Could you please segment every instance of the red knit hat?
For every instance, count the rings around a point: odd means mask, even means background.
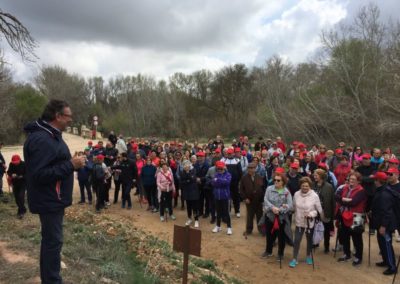
[[[225,168],[225,163],[222,161],[217,161],[215,164],[216,168]]]
[[[373,178],[377,180],[384,181],[388,180],[387,179],[387,174],[383,172],[376,172]]]
[[[16,154],[12,156],[11,161],[12,164],[17,165],[21,162],[21,159],[19,155]]]
[[[196,156],[199,157],[205,157],[205,153],[202,151],[200,151],[196,153]]]

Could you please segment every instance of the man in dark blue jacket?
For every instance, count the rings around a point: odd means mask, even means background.
[[[390,191],[390,189],[386,188],[387,175],[383,172],[377,172],[374,176],[376,191],[371,204],[372,222],[371,222],[376,230],[378,230],[377,238],[383,261],[375,264],[378,266],[387,268],[382,274],[389,275],[394,274],[396,270],[395,256],[392,244],[392,237],[393,233],[396,228],[396,218],[394,208],[395,204],[395,199]]]
[[[72,121],[72,113],[70,107],[66,102],[58,100],[51,100],[46,106],[40,119],[27,125],[24,129],[28,134],[27,139],[24,145],[24,157],[26,164],[26,173],[29,209],[34,214],[39,214],[41,225],[41,234],[40,271],[42,283],[62,283],[62,279],[60,273],[60,266],[61,260],[60,256],[63,240],[63,233],[62,228],[63,224],[64,208],[72,205],[72,195],[74,178],[73,174],[75,170],[85,166],[85,156],[76,156],[72,158],[68,147],[62,138],[62,133]]]

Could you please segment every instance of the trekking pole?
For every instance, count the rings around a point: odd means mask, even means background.
[[[396,283],[395,282],[396,276],[397,275],[400,262],[400,254],[399,257],[396,267],[396,270],[394,275],[393,278],[392,284]]]
[[[336,253],[338,249],[339,233],[339,225],[340,227],[339,223],[338,226],[336,233],[335,249],[334,252],[334,258],[336,258]]]
[[[280,269],[282,269],[282,256],[280,253],[279,255]]]
[[[308,240],[311,244],[311,257],[312,261],[313,271],[315,270],[314,260],[313,251],[312,241],[311,230],[309,222],[310,217],[306,217],[307,223],[307,233],[309,240]]]
[[[368,238],[368,266],[370,266],[370,261],[371,245],[371,222],[369,222],[368,227],[369,225]]]

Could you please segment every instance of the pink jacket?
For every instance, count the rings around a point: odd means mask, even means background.
[[[319,211],[320,215],[324,214],[323,213],[319,197],[315,191],[311,190],[305,194],[299,190],[294,194],[293,203],[293,209],[295,212],[295,223],[297,227],[307,228],[307,221],[305,216],[311,215],[313,218],[317,217]],[[313,228],[314,226],[314,219],[310,221],[310,227]]]
[[[173,175],[171,170],[169,169],[170,170],[166,173],[165,174],[161,168],[157,173],[157,184],[158,190],[164,192],[175,191],[175,187]]]

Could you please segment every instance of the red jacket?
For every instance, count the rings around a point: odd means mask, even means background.
[[[351,170],[351,167],[349,163],[346,165],[344,165],[340,163],[336,168],[334,171],[334,173],[337,179],[338,184],[336,185],[339,186],[345,183],[347,177]]]
[[[363,187],[359,185],[352,190],[348,196],[349,189],[349,185],[345,185],[341,193],[340,197],[337,201],[339,205],[345,207],[350,211],[354,213],[364,213],[366,205],[367,200],[367,196],[365,191]],[[343,202],[342,199],[344,197],[350,198],[353,200],[349,202]]]

